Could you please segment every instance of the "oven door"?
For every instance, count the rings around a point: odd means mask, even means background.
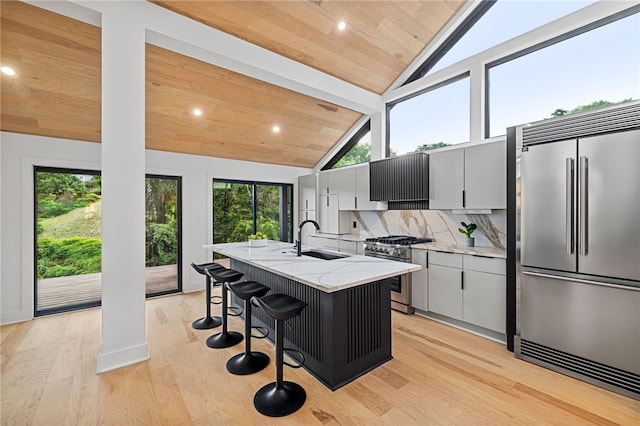
[[[391,305],[392,309],[405,313],[410,314],[414,313],[414,309],[411,305],[411,273],[393,277],[388,279],[390,283],[391,291]]]

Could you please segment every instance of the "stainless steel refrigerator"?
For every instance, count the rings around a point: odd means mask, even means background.
[[[640,103],[634,102],[597,111],[519,126],[511,133],[516,139],[516,248],[516,292],[517,296],[515,350],[516,356],[635,398],[640,398]]]

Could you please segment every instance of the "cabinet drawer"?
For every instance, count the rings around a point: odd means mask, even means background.
[[[457,268],[462,268],[463,262],[463,255],[454,253],[449,253],[434,251],[430,251],[429,256],[429,265],[433,264],[447,266]]]
[[[357,254],[357,247],[359,243],[355,241],[341,240],[339,240],[339,250],[345,252],[351,253],[353,254]]]
[[[505,259],[499,258],[492,258],[482,257],[470,255],[464,255],[463,261],[464,269],[467,270],[491,273],[501,275],[506,275],[506,263]]]

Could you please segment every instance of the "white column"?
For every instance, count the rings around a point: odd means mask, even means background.
[[[97,373],[103,372],[145,360],[149,358],[145,334],[145,285],[144,281],[145,255],[145,50],[145,29],[138,16],[122,7],[120,1],[105,5],[102,11],[102,142],[101,147],[102,179],[102,328],[101,345],[97,363]]]
[[[383,111],[371,115],[370,118],[371,144],[371,160],[376,160],[384,158],[386,154],[386,108],[383,107]]]

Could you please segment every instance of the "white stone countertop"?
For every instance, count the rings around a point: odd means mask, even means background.
[[[248,242],[209,244],[203,245],[204,248],[291,279],[329,293],[419,270],[423,267],[419,265],[359,255],[348,255],[348,257],[331,260],[323,260],[308,256],[297,257],[292,243],[287,243],[269,240],[266,247],[249,247]],[[324,249],[320,250],[324,252],[342,254],[347,254]],[[312,248],[303,246],[303,252]]]
[[[431,243],[424,243],[411,245],[411,249],[417,249],[446,252],[450,253],[465,254],[497,258],[502,258],[506,259],[506,249],[491,247],[468,247],[451,244],[433,242]]]

